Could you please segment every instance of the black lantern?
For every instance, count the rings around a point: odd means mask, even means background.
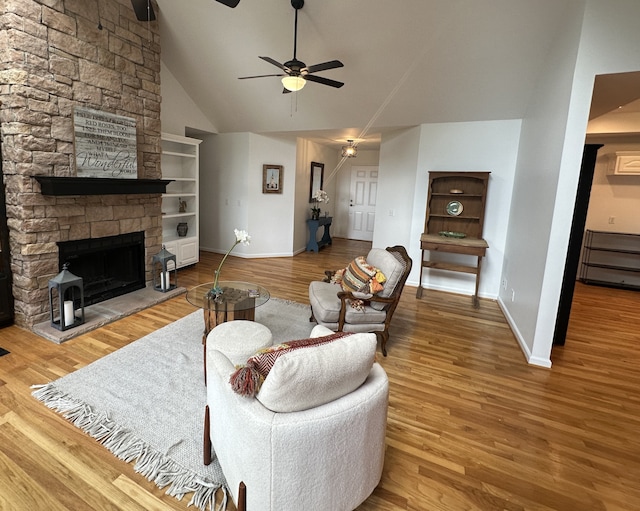
[[[83,279],[71,273],[68,269],[68,263],[65,263],[61,272],[55,277],[50,280],[48,285],[51,320],[51,325],[56,328],[63,331],[80,325],[85,322],[84,302]],[[57,301],[54,296],[54,290],[57,295]]]
[[[163,244],[161,251],[152,257],[152,263],[153,285],[155,290],[162,292],[166,292],[176,288],[177,286],[177,271],[176,256],[173,254],[167,251]],[[174,262],[171,269],[169,264],[172,260]]]

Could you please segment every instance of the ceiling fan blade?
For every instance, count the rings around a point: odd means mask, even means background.
[[[286,72],[290,71],[286,66],[280,63],[269,57],[264,56],[260,56],[259,58],[281,69]]]
[[[234,8],[238,5],[240,0],[215,0],[229,7]]]
[[[287,75],[282,73],[280,74],[271,74],[263,75],[247,76],[237,78],[239,79],[251,79],[255,78],[272,77],[282,77]]]
[[[345,83],[325,78],[309,74],[304,76],[305,80],[314,82],[333,87],[338,88],[342,87]]]
[[[141,21],[154,21],[156,18],[153,8],[150,1],[146,0],[131,0],[134,11],[138,20]]]
[[[308,73],[313,73],[326,70],[338,68],[343,67],[343,63],[338,60],[334,60],[326,62],[307,67]]]

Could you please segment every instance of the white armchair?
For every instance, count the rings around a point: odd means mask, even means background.
[[[205,422],[205,456],[212,445],[227,480],[233,499],[240,509],[245,509],[239,499],[241,483],[246,484],[246,510],[251,511],[352,511],[368,497],[379,483],[383,468],[388,400],[388,379],[382,367],[374,362],[376,342],[374,334],[355,334],[339,342],[295,351],[282,356],[277,360],[255,398],[241,396],[232,390],[229,379],[235,368],[223,353],[212,349],[207,352],[209,379],[207,387],[207,418]],[[317,399],[323,389],[312,390],[314,385],[325,385],[327,381],[336,381],[335,373],[323,379],[322,374],[357,364],[358,350],[366,355],[369,364],[356,389],[330,401],[310,408],[283,413],[269,409],[263,402],[272,408],[278,408],[280,398],[288,411],[296,400]],[[312,332],[312,337],[328,335],[334,332],[317,325]],[[281,388],[291,382],[291,389]],[[266,393],[271,394],[272,406]]]

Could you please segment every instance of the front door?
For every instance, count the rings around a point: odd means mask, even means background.
[[[347,237],[351,239],[367,241],[372,241],[375,219],[375,214],[377,191],[378,166],[353,166],[351,170],[350,200],[349,217]]]

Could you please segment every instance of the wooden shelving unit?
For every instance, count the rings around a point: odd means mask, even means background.
[[[579,280],[585,283],[632,289],[640,289],[640,235],[634,234],[599,231],[587,230],[585,235],[582,262]]]
[[[422,297],[422,276],[425,268],[467,273],[475,275],[475,293],[473,297],[474,306],[478,306],[478,293],[482,260],[488,247],[487,243],[482,237],[488,183],[490,172],[475,172],[469,171],[447,172],[434,171],[429,173],[428,193],[424,232],[421,237],[422,262],[420,273],[420,284],[417,291],[417,298]],[[478,257],[476,266],[429,259],[430,252],[461,254]]]

